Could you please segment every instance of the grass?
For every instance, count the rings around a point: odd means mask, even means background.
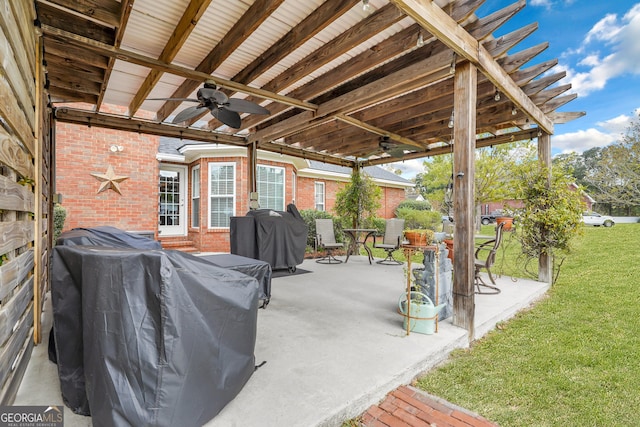
[[[578,239],[574,252],[565,262],[558,280],[546,297],[533,308],[520,314],[477,342],[468,350],[454,352],[446,364],[419,379],[418,387],[478,413],[502,426],[623,426],[640,425],[640,315],[640,286],[636,280],[640,275],[640,224],[619,224],[612,228],[585,228],[585,234]],[[518,275],[513,272],[517,248],[507,237],[502,268],[506,274]]]

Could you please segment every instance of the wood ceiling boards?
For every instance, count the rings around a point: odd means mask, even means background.
[[[379,140],[383,135],[405,147],[405,159],[442,154],[444,143],[450,143],[452,131],[447,125],[453,109],[453,78],[456,66],[469,61],[478,68],[476,134],[493,133],[478,140],[476,145],[506,143],[514,138],[535,137],[537,129],[553,132],[553,125],[580,117],[584,113],[556,111],[576,97],[567,93],[571,86],[556,84],[565,74],[552,72],[557,60],[535,60],[547,47],[546,43],[518,50],[518,45],[538,29],[535,22],[497,37],[493,34],[526,6],[523,0],[484,16],[475,15],[483,0],[371,0],[371,11],[363,11],[361,0],[234,0],[121,0],[36,0],[38,19],[42,29],[49,91],[58,120],[193,139],[244,145],[255,143],[262,149],[350,166],[355,163],[376,164],[399,160],[380,149]],[[271,115],[245,115],[240,129],[229,129],[208,114],[181,126],[169,123],[172,117],[188,105],[179,101],[152,101],[148,98],[193,98],[196,90],[210,77],[230,96],[243,98],[266,106]],[[107,104],[120,106],[129,113],[117,115],[103,113]]]

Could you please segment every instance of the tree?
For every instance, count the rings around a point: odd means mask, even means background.
[[[620,141],[601,149],[597,160],[587,172],[585,179],[597,192],[598,202],[627,208],[640,205],[640,114],[637,119],[633,121]]]
[[[347,220],[353,228],[361,227],[366,224],[369,218],[375,218],[377,210],[381,207],[380,200],[382,195],[382,191],[372,180],[369,176],[358,168],[354,168],[352,172],[350,183],[337,192],[334,210],[337,215]]]
[[[528,162],[535,157],[535,150],[530,141],[521,141],[512,143],[477,149],[475,161],[475,204],[478,206],[485,203],[514,197],[512,181],[514,167],[519,164]],[[425,173],[416,175],[416,187],[423,197],[431,202],[435,209],[448,213],[449,207],[446,198],[447,188],[451,186],[453,181],[452,160],[452,154],[435,157],[424,162]]]
[[[513,183],[512,185],[514,168],[521,164],[531,162],[535,157],[535,150],[531,141],[521,141],[494,147],[489,147],[476,150],[475,193],[475,204],[479,205],[490,202],[495,201],[514,198]]]
[[[515,216],[518,226],[516,237],[522,245],[522,252],[525,258],[525,269],[535,277],[534,272],[528,269],[530,260],[538,260],[540,256],[547,256],[553,259],[554,283],[557,279],[561,266],[566,256],[571,252],[573,239],[581,232],[581,217],[583,208],[581,191],[574,191],[572,185],[574,179],[560,163],[552,168],[551,181],[548,181],[549,170],[541,166],[536,160],[519,165],[515,170],[515,188],[518,199],[524,200],[524,208],[519,210]]]
[[[452,154],[445,154],[447,155],[436,156],[424,161],[423,163],[425,171],[424,173],[417,174],[415,179],[416,189],[424,198],[430,202],[434,210],[438,210],[446,213],[447,209],[445,206],[445,194],[447,187],[451,181],[452,171]]]

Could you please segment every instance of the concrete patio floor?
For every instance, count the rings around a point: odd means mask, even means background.
[[[346,264],[323,265],[307,259],[297,269],[309,272],[273,278],[271,303],[259,311],[257,341],[255,350],[256,364],[266,361],[254,374],[237,397],[205,426],[214,427],[339,426],[343,421],[357,416],[384,398],[387,393],[404,384],[408,384],[417,376],[444,361],[453,349],[469,347],[467,331],[452,325],[450,318],[440,322],[438,332],[430,336],[412,332],[408,337],[402,326],[402,318],[397,312],[398,299],[405,289],[404,266],[370,265],[365,256],[352,256]],[[495,327],[496,323],[508,319],[544,295],[548,288],[547,284],[528,280],[503,277],[496,279],[502,291],[499,295],[476,295],[475,337],[479,338]],[[48,332],[51,322],[51,309],[47,306],[44,316],[44,341],[36,347],[14,405],[47,405],[62,404],[56,366],[47,359]],[[92,426],[91,418],[76,415],[65,407],[65,427]]]

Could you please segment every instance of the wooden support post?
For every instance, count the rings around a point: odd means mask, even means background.
[[[43,301],[42,286],[45,279],[43,254],[48,253],[43,228],[44,215],[43,206],[50,201],[44,196],[46,183],[43,176],[43,145],[45,141],[44,128],[44,107],[43,103],[44,73],[42,62],[43,45],[42,37],[38,37],[36,45],[36,77],[35,112],[36,122],[34,126],[34,141],[35,147],[34,160],[35,172],[34,179],[35,183],[34,234],[34,269],[33,292],[33,339],[35,346],[42,341],[42,326],[41,322]]]
[[[551,169],[552,165],[551,160],[551,152],[550,135],[543,131],[538,138],[538,157],[541,167],[548,167],[547,185],[551,185]],[[551,283],[553,271],[553,261],[552,257],[546,254],[541,254],[539,258],[538,267],[538,280],[547,283]]]
[[[257,191],[257,183],[256,179],[257,167],[257,143],[252,143],[247,146],[248,162],[248,184],[249,192],[253,192]]]
[[[453,324],[468,329],[470,342],[474,339],[474,315],[475,309],[474,294],[474,195],[476,120],[477,82],[477,68],[469,62],[465,62],[457,66],[454,81],[454,123],[453,166],[455,227],[454,238],[455,255],[454,259],[453,304]]]

